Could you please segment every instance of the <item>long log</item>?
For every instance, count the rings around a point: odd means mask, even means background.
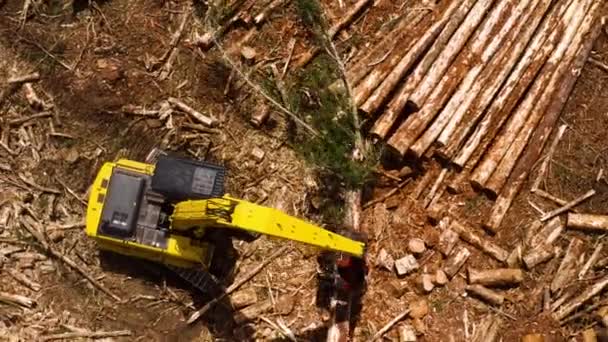
[[[416,109],[420,109],[434,89],[438,84],[448,69],[459,53],[465,46],[470,37],[480,24],[493,2],[493,0],[479,0],[471,10],[464,21],[459,28],[454,34],[445,48],[437,59],[420,84],[411,96],[410,99]]]
[[[535,103],[526,123],[505,154],[509,158],[504,158],[493,173],[484,189],[491,194],[495,198],[504,185],[509,175],[515,166],[517,160],[524,150],[534,131],[544,115],[546,109],[550,104],[552,95],[556,93],[563,79],[568,72],[570,63],[559,65],[548,85],[539,85],[544,88],[541,97],[533,100]],[[577,36],[566,51],[564,57],[566,61],[572,61],[582,43],[583,37]],[[589,27],[593,24],[593,17],[587,17],[581,24],[581,30],[588,31]]]
[[[583,33],[587,38],[578,53],[570,68],[571,72],[567,74],[557,94],[553,95],[553,102],[546,111],[542,121],[528,145],[528,149],[524,153],[518,162],[507,183],[498,197],[487,222],[483,224],[485,228],[491,231],[496,231],[500,225],[510,207],[512,202],[525,182],[533,165],[539,158],[547,140],[551,133],[567,100],[590,53],[594,43],[601,31],[601,26],[597,22],[590,32]]]
[[[542,66],[556,44],[563,29],[564,23],[573,10],[578,0],[571,0],[572,6],[567,1],[558,4],[554,11],[548,15],[531,42],[526,48],[525,52],[492,102],[483,119],[476,127],[475,131],[467,140],[452,162],[460,168],[464,168],[465,164],[470,167],[475,166],[492,140],[485,137],[493,137],[502,126],[508,117],[507,113],[511,112]]]
[[[335,23],[331,27],[328,32],[328,35],[333,39],[337,33],[342,29],[352,22],[355,17],[368,5],[373,1],[371,0],[359,0],[358,2],[351,6],[350,10]]]
[[[219,23],[218,22],[218,26],[214,28],[200,36],[195,39],[195,44],[200,45],[204,48],[208,48],[212,44],[214,40],[219,39],[225,34],[228,30],[240,17],[240,12],[241,6],[246,7],[248,6],[243,6],[247,0],[237,0],[232,3],[224,8],[224,12],[221,16],[223,17],[219,19],[223,21]]]
[[[473,43],[462,51],[457,61],[452,64],[438,83],[433,83],[434,87],[431,91],[430,95],[424,97],[425,100],[424,107],[417,107],[420,111],[409,116],[401,125],[393,136],[389,139],[388,144],[393,150],[403,156],[435,117],[444,104],[448,101],[455,89],[464,77],[462,68],[467,68],[467,65],[471,63],[475,55],[480,53],[491,34],[497,22],[499,16],[511,1],[502,1],[492,10],[491,14],[471,39]],[[432,68],[442,63],[441,55],[427,74],[427,76],[431,75],[427,80],[433,78],[432,73],[436,72]],[[429,86],[422,82],[418,89]],[[448,45],[444,51],[451,51],[451,45]],[[460,28],[467,27],[465,19],[465,24]],[[422,102],[418,102],[417,106],[421,106]],[[456,38],[459,32],[455,33]],[[416,95],[416,91],[411,98]],[[475,8],[471,11],[475,12]]]
[[[31,308],[37,305],[36,301],[30,298],[23,296],[4,292],[0,292],[0,302],[3,303],[14,305],[19,305],[24,307]]]
[[[121,330],[119,331],[77,331],[65,333],[55,334],[42,336],[40,339],[41,342],[60,340],[72,339],[87,338],[94,340],[103,338],[110,339],[113,337],[131,336],[132,332],[129,330]]]
[[[327,34],[329,40],[333,40],[338,32],[344,28],[351,23],[356,16],[368,5],[373,1],[371,0],[361,0],[353,5],[348,12],[341,16],[339,20],[335,23],[328,29]],[[318,47],[314,47],[303,54],[294,65],[298,68],[301,68],[307,65],[322,49]]]
[[[504,12],[499,11],[500,8],[496,8],[495,16],[491,16],[488,21],[493,23],[487,26],[492,31],[497,26],[501,29],[490,38],[490,34],[486,35],[482,34],[478,39],[473,41],[473,46],[469,56],[469,60],[472,66],[466,73],[466,75],[443,109],[442,108],[433,122],[416,141],[410,148],[411,154],[417,158],[421,157],[439,136],[445,127],[456,115],[456,111],[460,108],[466,94],[470,94],[471,88],[485,69],[489,68],[488,63],[501,48],[513,41],[519,39],[519,31],[524,25],[529,15],[533,13],[534,7],[530,4],[530,0],[522,0],[512,7],[507,7],[508,1],[500,2],[505,6],[501,10],[511,12],[504,24],[500,26]],[[519,18],[523,16],[523,20]]]
[[[569,228],[575,229],[588,232],[608,232],[608,215],[604,215],[581,213],[574,213],[570,212],[567,216],[567,221],[566,226]]]
[[[505,156],[511,159],[507,152],[512,143],[525,125],[529,117],[533,118],[528,125],[529,131],[533,131],[537,122],[534,115],[530,115],[539,100],[543,105],[552,98],[550,94],[554,91],[554,86],[568,66],[569,57],[575,53],[578,46],[572,41],[591,4],[591,0],[582,0],[583,4],[576,6],[572,20],[568,24],[561,40],[549,59],[543,67],[524,100],[512,115],[504,130],[497,136],[493,145],[485,155],[480,164],[474,169],[470,179],[471,183],[475,188],[483,189],[490,178]]]
[[[415,90],[439,55],[445,48],[450,38],[465,18],[467,14],[477,0],[465,0],[438,36],[433,44],[425,54],[423,58],[416,66],[412,73],[398,90],[397,93],[387,105],[387,110],[376,121],[370,132],[371,136],[376,139],[384,139],[405,108],[412,92]]]
[[[424,17],[425,13],[420,11],[416,11],[407,14],[397,25],[393,30],[386,34],[382,40],[366,55],[359,60],[353,65],[347,68],[347,79],[352,87],[356,86],[371,70],[373,66],[385,64],[393,54],[402,54],[406,53],[400,49],[393,48],[395,43],[405,40],[408,34],[411,33],[412,28],[419,24]]]
[[[355,87],[353,91],[354,102],[358,107],[362,106],[375,89],[390,76],[390,80],[393,85],[400,80],[402,75],[407,72],[415,60],[428,46],[436,36],[447,21],[446,17],[442,15],[442,18],[435,22],[425,31],[423,26],[419,31],[423,33],[420,39],[412,37],[404,38],[404,42],[400,46],[396,47],[391,55],[382,63],[371,70]],[[447,10],[449,15],[453,8],[456,8],[453,2]],[[385,87],[391,86],[387,83]]]
[[[543,19],[552,1],[548,0],[542,0],[536,7],[530,20],[523,25],[523,31],[517,34],[517,39],[512,39],[508,45],[495,56],[463,100],[453,118],[444,129],[437,140],[437,145],[441,147],[435,153],[446,160],[453,158],[468,135],[478,122],[498,91],[513,69],[525,50]],[[545,28],[541,27],[541,32]]]
[[[438,36],[449,21],[451,17],[458,8],[459,2],[452,2],[449,7],[445,10],[441,18],[430,27],[420,38],[416,40],[414,45],[410,47],[405,55],[388,75],[382,79],[375,79],[374,82],[367,82],[372,78],[366,79],[359,91],[355,93],[355,101],[362,111],[371,114],[383,103],[401,80],[414,64],[419,59]]]
[[[550,286],[551,292],[554,293],[563,288],[568,283],[575,279],[577,271],[580,265],[580,258],[584,251],[584,242],[577,238],[573,238],[570,243],[559,267],[555,274]]]

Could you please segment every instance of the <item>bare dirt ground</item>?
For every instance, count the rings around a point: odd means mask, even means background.
[[[249,124],[249,117],[267,103],[258,93],[234,74],[217,48],[203,49],[194,44],[194,32],[204,32],[194,17],[189,20],[169,77],[160,81],[145,62],[164,54],[189,2],[137,0],[49,2],[35,2],[25,23],[21,28],[22,1],[0,0],[0,80],[37,71],[41,79],[32,86],[48,105],[49,116],[11,126],[9,121],[41,112],[29,105],[21,89],[0,104],[1,135],[9,137],[14,154],[0,148],[0,214],[17,203],[31,209],[56,250],[74,260],[123,301],[118,303],[85,280],[79,273],[41,251],[14,215],[0,231],[0,291],[30,297],[37,303],[31,309],[0,304],[0,341],[42,341],[44,336],[84,329],[90,331],[131,331],[129,336],[112,338],[118,341],[212,341],[289,340],[277,331],[279,321],[304,340],[322,340],[328,315],[317,299],[318,250],[289,242],[291,249],[243,287],[256,293],[258,303],[271,299],[271,307],[244,324],[236,321],[234,311],[220,304],[193,325],[186,324],[187,316],[210,299],[158,267],[134,260],[100,253],[79,226],[61,227],[82,221],[88,187],[103,162],[123,157],[141,160],[155,146],[222,163],[229,169],[229,193],[321,223],[332,224],[319,211],[318,199],[331,199],[331,192],[316,171],[288,142],[289,123],[273,108],[269,123],[258,129]],[[368,287],[353,334],[355,341],[365,341],[411,303],[424,298],[429,310],[419,320],[405,319],[416,327],[419,341],[466,341],[465,332],[488,314],[502,317],[501,341],[518,341],[527,333],[543,333],[547,341],[580,340],[580,332],[589,326],[601,327],[589,315],[562,326],[543,311],[543,291],[560,259],[556,258],[528,273],[520,287],[504,290],[509,300],[498,310],[464,295],[465,273],[426,296],[416,289],[415,274],[401,279],[374,263],[382,247],[396,258],[405,255],[409,238],[420,237],[429,245],[436,243],[438,233],[417,203],[408,197],[423,176],[418,175],[391,199],[399,204],[389,210],[383,202],[369,207],[363,212],[363,227],[370,236]],[[570,200],[593,188],[597,194],[578,206],[579,211],[608,214],[608,177],[596,179],[601,168],[608,174],[606,134],[608,127],[608,73],[587,62],[560,120],[569,126],[547,174],[545,188],[558,197]],[[256,49],[254,60],[243,59],[239,42],[254,26],[240,22],[220,40],[232,59],[258,71],[259,79],[272,74],[269,67],[274,64],[281,73],[291,54],[294,62],[313,45],[313,37],[298,15],[293,2],[273,12],[267,22],[258,27],[246,45]],[[338,50],[346,56],[356,55],[383,25],[403,11],[426,10],[426,3],[379,1],[335,40]],[[524,227],[538,215],[528,201],[536,203],[546,212],[556,206],[531,195],[525,186],[493,241],[510,252],[524,233]],[[139,106],[154,110],[169,97],[179,98],[201,112],[216,117],[221,124],[214,130],[186,128],[186,124],[198,124],[185,114],[173,114],[170,119],[130,114],[124,106]],[[226,283],[245,274],[285,242],[263,237],[252,243],[234,242],[238,263],[225,279]],[[456,196],[444,196],[471,223],[482,222],[492,202],[472,191]],[[608,64],[608,33],[602,33],[594,47],[593,57]],[[498,265],[473,247],[468,267],[491,268]],[[381,175],[367,201],[389,191],[397,184]],[[586,241],[587,256],[602,237],[568,231],[563,236],[578,236]],[[334,1],[322,1],[331,22],[345,11]],[[433,272],[443,261],[437,253],[425,257],[424,272]],[[605,270],[598,268],[570,286],[583,286],[596,280]],[[41,286],[37,291],[19,281],[9,271],[25,275]],[[301,91],[314,105],[318,90],[311,87]],[[255,146],[266,153],[260,162],[250,154]],[[286,79],[311,70],[294,70],[287,65]],[[384,337],[398,341],[397,326]],[[51,135],[51,123],[56,131],[70,136]],[[259,4],[255,3],[249,13],[259,13]],[[562,238],[559,243],[566,248],[569,240]],[[195,1],[197,12],[206,6]],[[293,53],[288,42],[295,38]],[[22,177],[33,181],[37,186],[26,183]],[[605,300],[604,294],[593,300]]]

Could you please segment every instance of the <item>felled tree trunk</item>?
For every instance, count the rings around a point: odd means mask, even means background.
[[[559,35],[568,21],[568,16],[564,14],[568,10],[571,14],[578,0],[573,0],[573,5],[569,7],[567,2],[560,3],[539,29],[523,55],[509,76],[504,85],[491,104],[482,120],[452,162],[462,169],[467,165],[476,165],[489,145],[492,141],[490,137],[494,137],[500,129],[519,100],[535,77],[554,47],[559,38]]]
[[[464,76],[461,71],[459,65],[467,65],[470,61],[471,56],[467,53],[476,53],[475,49],[481,49],[488,38],[495,24],[494,20],[488,20],[481,28],[479,32],[472,38],[474,43],[477,39],[481,44],[472,44],[473,50],[468,49],[467,52],[461,53],[462,58],[459,58],[445,74],[438,83],[432,82],[434,88],[429,90],[430,95],[426,96],[426,90],[415,92],[411,98],[417,106],[420,111],[409,116],[392,137],[388,140],[388,145],[402,156],[406,153],[426,128],[449,98],[457,86]],[[491,18],[493,18],[503,11],[506,2],[502,2],[493,10]],[[432,76],[424,80],[432,79],[434,71],[433,68],[443,63],[441,55],[427,74]],[[418,90],[423,89],[430,85],[423,80]],[[485,4],[485,0],[480,0],[472,11],[473,15],[479,4]],[[459,37],[460,29],[452,38]],[[449,51],[452,41],[444,51]],[[461,28],[462,29],[467,26],[466,21]],[[458,51],[463,48],[459,46]]]
[[[568,66],[578,47],[575,37],[579,26],[585,17],[586,12],[591,4],[590,0],[584,0],[584,6],[577,6],[572,20],[567,27],[563,37],[550,58],[540,72],[532,87],[527,93],[525,98],[513,115],[502,133],[496,139],[494,144],[486,154],[480,164],[473,172],[471,176],[471,184],[478,189],[487,188],[486,184],[506,156],[500,176],[508,175],[508,165],[513,165],[517,160],[517,155],[513,156],[507,154],[512,145],[526,147],[527,137],[526,131],[532,133],[540,117],[541,109],[553,98],[549,95],[555,91],[555,86]],[[512,152],[521,150],[515,147]],[[540,109],[532,113],[535,107]],[[517,137],[521,131],[521,136]]]
[[[417,65],[414,70],[397,92],[397,93],[388,104],[387,109],[376,121],[370,132],[371,136],[377,139],[384,139],[405,108],[410,96],[424,77],[431,66],[435,61],[439,55],[445,48],[452,35],[463,21],[469,11],[477,0],[465,0],[461,5],[457,12],[455,13],[439,35],[433,44],[425,54],[423,58]]]
[[[354,19],[372,0],[361,0],[353,5],[348,12],[343,15],[337,22],[330,27],[327,33],[329,39],[333,40],[338,32],[350,24]],[[319,47],[314,47],[302,55],[296,63],[296,67],[299,68],[305,67],[321,50]]]
[[[393,54],[403,54],[406,52],[400,51],[395,51],[392,47],[397,42],[403,41],[413,28],[421,22],[424,17],[425,13],[421,11],[417,11],[410,14],[406,15],[397,25],[392,31],[385,35],[383,39],[368,53],[347,70],[347,79],[353,88],[368,74],[372,71],[374,66],[380,66],[385,64]]]
[[[465,96],[471,94],[471,88],[484,69],[488,69],[488,64],[493,56],[502,48],[519,38],[519,32],[534,8],[528,8],[529,0],[518,1],[517,6],[509,7],[509,1],[501,1],[486,23],[487,35],[482,30],[479,37],[472,41],[469,58],[472,64],[456,91],[431,124],[409,149],[415,157],[420,158],[440,135],[445,127],[452,119],[460,120],[455,118],[456,112],[461,106]],[[504,24],[500,24],[506,12],[510,12]],[[497,29],[501,29],[491,37],[490,33]]]
[[[585,32],[587,39],[577,54],[570,67],[571,73],[568,73],[557,93],[553,97],[553,101],[547,110],[539,126],[529,143],[528,148],[524,153],[518,162],[496,202],[488,220],[484,225],[488,229],[496,231],[501,223],[513,200],[523,185],[533,165],[538,159],[551,132],[578,78],[579,73],[588,57],[594,42],[597,38],[600,32],[599,23],[596,23],[590,32]],[[594,11],[593,16],[597,15]]]
[[[493,305],[499,306],[503,304],[504,300],[504,296],[497,292],[487,288],[481,285],[467,285],[465,290]]]
[[[565,318],[586,302],[593,297],[598,294],[608,286],[608,276],[606,276],[597,282],[589,286],[579,295],[566,304],[560,307],[553,315],[556,320],[561,320]]]
[[[544,244],[537,247],[531,251],[523,257],[523,261],[526,269],[531,270],[538,265],[543,263],[549,260],[557,255],[556,248],[553,248],[553,246],[548,244]]]
[[[466,248],[462,246],[458,246],[452,253],[445,263],[443,270],[450,279],[454,277],[466,262],[470,255],[470,251]]]
[[[369,114],[375,112],[384,102],[397,85],[414,64],[433,42],[437,37],[458,8],[459,2],[452,2],[441,18],[430,27],[415,43],[403,57],[390,73],[383,78],[369,83],[364,83],[369,87],[364,87],[360,88],[360,92],[355,92],[355,101],[358,106],[361,106],[361,110]]]
[[[475,5],[468,14],[464,21],[459,28],[454,34],[445,48],[437,59],[416,90],[409,99],[414,104],[415,108],[420,109],[434,89],[440,81],[456,57],[466,44],[469,38],[477,28],[482,21],[486,13],[492,4],[493,0],[478,0]]]
[[[515,165],[519,156],[522,154],[529,140],[542,118],[552,99],[552,95],[556,93],[561,85],[561,82],[569,71],[569,67],[577,52],[583,42],[584,36],[576,36],[569,47],[565,51],[564,59],[565,63],[560,64],[553,76],[547,85],[541,85],[545,88],[544,93],[536,102],[525,125],[523,126],[521,131],[506,152],[505,156],[490,178],[486,187],[486,191],[490,191],[495,198],[504,185]],[[594,22],[593,17],[587,17],[578,29],[587,32]]]
[[[435,153],[445,160],[451,160],[462,146],[463,142],[479,121],[494,98],[500,87],[507,78],[522,56],[526,54],[525,50],[532,38],[552,1],[550,0],[542,0],[534,10],[535,12],[530,21],[525,23],[522,33],[513,40],[513,44],[504,48],[490,63],[484,73],[472,88],[467,97],[460,105],[454,119],[445,128],[437,140],[438,145],[442,147]],[[551,21],[547,20],[542,25],[546,25]],[[540,32],[544,31],[544,26],[540,27]]]

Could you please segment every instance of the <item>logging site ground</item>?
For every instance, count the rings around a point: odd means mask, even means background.
[[[350,341],[436,341],[606,341],[608,295],[604,285],[560,319],[554,316],[596,284],[606,282],[608,250],[604,232],[564,228],[548,247],[550,255],[533,267],[526,267],[513,251],[535,239],[531,227],[544,215],[594,190],[592,194],[555,216],[565,220],[570,213],[608,215],[608,28],[602,19],[608,9],[594,7],[599,31],[581,70],[572,69],[577,77],[541,154],[529,167],[527,179],[493,235],[482,229],[497,199],[468,185],[460,192],[445,190],[456,173],[428,149],[421,158],[399,158],[385,145],[385,139],[373,140],[368,133],[379,115],[353,112],[356,91],[339,83],[357,62],[384,38],[395,35],[388,49],[363,65],[368,72],[410,48],[392,31],[402,19],[411,21],[407,34],[419,42],[452,1],[408,0],[163,1],[159,0],[0,0],[0,341],[100,340],[120,341],[326,341],[333,314],[323,293],[321,250],[303,244],[261,236],[251,242],[234,240],[212,270],[226,288],[255,268],[283,245],[290,247],[237,290],[189,325],[188,317],[212,299],[158,265],[100,251],[83,229],[89,188],[103,162],[126,158],[143,161],[153,148],[222,164],[228,169],[227,190],[232,196],[280,209],[334,231],[351,222],[367,235],[367,289],[351,312]],[[502,287],[486,283],[477,295],[470,278],[477,271],[505,268],[523,269],[523,278]],[[453,252],[444,254],[444,216],[456,217],[480,242],[463,232]],[[418,267],[398,276],[394,263],[413,254]],[[466,262],[451,275],[446,268],[466,248]],[[497,259],[489,244],[509,253],[509,266]],[[563,124],[565,129],[550,159],[544,158]],[[360,206],[349,207],[345,193],[360,194]],[[542,195],[530,191],[540,173]],[[196,118],[197,113],[216,121],[211,126]],[[554,104],[565,93],[557,91],[550,99]],[[561,1],[528,2],[558,6]],[[46,247],[30,230],[43,234]],[[348,14],[361,4],[365,5],[350,19]],[[38,72],[30,82],[17,79]],[[594,261],[585,272],[580,272],[591,257]],[[196,114],[174,104],[184,103]],[[574,238],[581,246],[575,256]],[[539,173],[544,159],[547,171]],[[564,255],[576,258],[567,264]]]

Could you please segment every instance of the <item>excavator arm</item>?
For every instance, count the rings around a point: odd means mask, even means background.
[[[209,266],[215,250],[214,240],[207,239],[209,232],[221,233],[224,228],[228,237],[235,232],[252,232],[298,242],[358,258],[364,258],[365,243],[332,232],[301,219],[289,215],[276,209],[255,204],[226,195],[224,191],[225,170],[220,166],[200,161],[195,161],[162,155],[155,163],[142,163],[125,159],[104,163],[91,187],[87,210],[86,233],[97,241],[102,249],[189,269]]]
[[[276,209],[259,205],[225,195],[220,198],[182,201],[176,204],[170,219],[172,231],[191,231],[196,234],[210,228],[227,228],[247,231],[299,242],[332,251],[345,253],[360,258],[364,257],[365,249],[364,243],[342,236]]]

